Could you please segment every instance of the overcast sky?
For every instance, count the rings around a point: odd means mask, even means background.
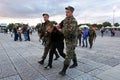
[[[51,14],[50,15],[50,20],[56,20],[58,22],[65,18],[65,7],[71,5],[69,6],[73,6],[75,9],[74,15],[80,24],[81,23],[101,23],[105,21],[111,21],[112,23],[113,17],[113,8],[115,8],[115,20],[116,22],[120,22],[120,0],[0,0],[0,23],[7,22],[5,23],[16,22],[24,22],[32,24],[30,25],[43,21],[42,18],[42,14],[45,13]]]

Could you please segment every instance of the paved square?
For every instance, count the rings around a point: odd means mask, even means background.
[[[13,38],[10,37],[10,34],[6,34],[0,33],[0,80],[120,80],[119,73],[120,75],[120,51],[119,53],[120,47],[120,38],[118,37],[106,37],[108,36],[101,38],[103,37],[98,36],[93,47],[93,49],[79,47],[79,45],[76,49],[76,52],[78,60],[78,67],[77,67],[73,69],[68,69],[67,71],[67,75],[65,76],[64,77],[59,75],[58,73],[62,68],[64,59],[60,57],[58,60],[53,62],[53,67],[54,68],[45,70],[44,67],[45,66],[47,65],[48,57],[46,60],[44,65],[40,65],[36,62],[40,60],[43,53],[44,48],[38,40],[38,36],[37,33],[33,33],[31,36],[31,41],[29,42],[24,42],[26,41],[18,42],[20,41],[15,42],[14,43]]]

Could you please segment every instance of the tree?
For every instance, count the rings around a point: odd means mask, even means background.
[[[90,26],[95,27],[99,26],[97,25],[99,24],[93,24]]]
[[[11,23],[7,26],[7,29],[12,29],[14,25],[15,24]]]
[[[116,27],[120,26],[120,24],[119,23],[115,23],[114,26]]]
[[[109,22],[104,22],[102,25],[105,27],[110,26],[111,28],[111,23]]]
[[[101,29],[103,25],[102,24],[98,24],[98,27],[96,28]]]

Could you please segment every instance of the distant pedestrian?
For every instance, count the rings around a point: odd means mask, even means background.
[[[115,29],[112,29],[111,32],[111,37],[115,36]]]
[[[81,46],[81,43],[82,31],[80,28],[78,31],[78,34],[79,46]]]
[[[105,31],[103,27],[100,31],[101,31],[101,37],[105,36],[104,35],[104,33]]]
[[[18,39],[17,28],[18,30],[17,25],[14,25],[13,29],[14,37],[14,41],[17,41]]]
[[[22,40],[21,34],[22,32],[21,28],[18,28],[17,32],[19,41],[23,41]]]
[[[89,29],[88,38],[89,36],[89,41],[90,49],[91,49],[93,45],[93,41],[95,41],[96,37],[95,29],[94,31],[92,27]]]
[[[28,39],[28,36],[27,27],[24,23],[22,26],[23,27],[22,30],[24,37],[25,41],[29,40]]]
[[[85,27],[82,32],[82,47],[86,47],[87,49],[88,45],[87,39],[88,37],[88,29]],[[85,44],[86,42],[86,46]],[[85,42],[85,43],[84,44],[84,42]]]
[[[30,41],[30,28],[28,26],[27,31],[27,35],[28,39],[26,40]]]

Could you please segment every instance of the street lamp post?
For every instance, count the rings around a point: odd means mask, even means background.
[[[114,27],[115,19],[115,14],[116,6],[113,6],[113,25]]]

